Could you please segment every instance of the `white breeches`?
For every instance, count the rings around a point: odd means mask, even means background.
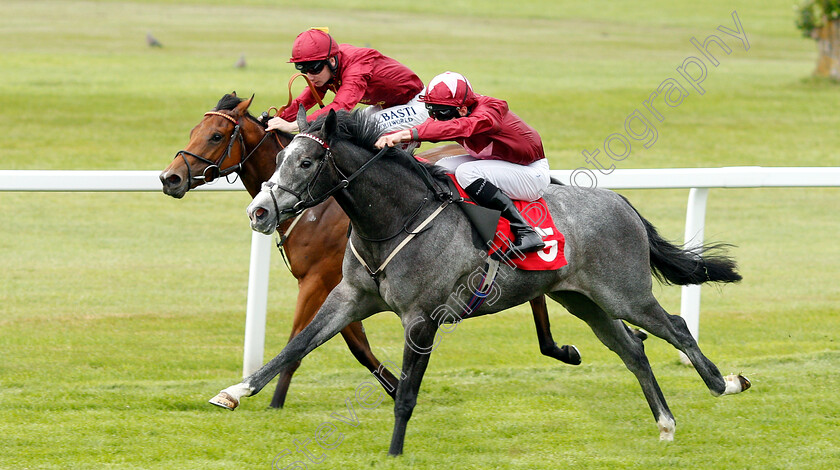
[[[478,159],[468,155],[443,158],[436,163],[455,175],[457,181],[463,188],[482,177],[497,187],[512,199],[531,201],[539,199],[550,183],[549,165],[545,157],[527,166],[500,160],[486,160]]]

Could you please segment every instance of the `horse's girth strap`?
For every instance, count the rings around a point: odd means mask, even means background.
[[[374,279],[377,279],[379,275],[396,255],[402,249],[418,234],[430,223],[449,205],[449,201],[445,201],[442,205],[437,208],[434,212],[411,232],[408,235],[388,256],[376,270],[371,269],[358,252],[352,242],[352,239],[347,240],[352,252],[356,258]]]
[[[468,302],[465,304],[460,316],[462,320],[465,319],[481,307],[489,294],[498,272],[499,265],[499,261],[489,257],[485,266],[485,275],[480,286],[472,295]]]

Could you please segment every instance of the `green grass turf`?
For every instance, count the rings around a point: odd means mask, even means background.
[[[0,18],[0,169],[162,169],[186,143],[189,131],[225,92],[255,93],[254,113],[285,101],[285,82],[294,69],[286,61],[294,35],[309,26],[329,25],[338,41],[376,47],[412,67],[426,81],[446,69],[465,73],[479,92],[508,99],[512,109],[540,131],[553,168],[584,166],[581,150],[599,148],[610,134],[623,131],[624,120],[667,78],[680,78],[675,68],[696,51],[688,40],[718,33],[733,48],[707,76],[702,96],[692,90],[680,106],[665,109],[656,144],[646,150],[637,144],[618,168],[761,166],[838,166],[837,85],[810,78],[816,55],[813,43],[798,36],[789,2],[488,2],[322,1],[315,5],[270,1],[102,2],[5,0]],[[285,410],[266,410],[274,384],[230,414],[210,406],[205,400],[240,378],[250,233],[243,212],[247,194],[199,193],[177,202],[161,194],[72,194],[0,193],[0,425],[4,439],[0,468],[269,468],[275,455],[312,436],[370,378],[336,339],[307,356],[293,383]],[[678,423],[675,443],[658,443],[656,428],[635,379],[582,323],[550,304],[556,339],[582,349],[584,365],[569,368],[539,355],[527,308],[461,323],[433,355],[407,435],[406,454],[397,460],[386,457],[393,417],[389,402],[357,411],[358,427],[336,422],[344,440],[310,468],[834,468],[837,461],[840,288],[838,189],[720,189],[710,191],[706,238],[732,243],[745,280],[741,285],[704,288],[700,331],[701,347],[726,372],[745,372],[755,387],[744,395],[712,399],[694,371],[678,363],[675,350],[655,337],[646,342],[647,353]],[[290,329],[296,282],[273,255],[266,356],[281,350]],[[681,239],[686,190],[623,191],[668,239]],[[400,362],[402,330],[395,316],[381,313],[364,323],[379,359]],[[748,51],[715,28],[733,25],[729,14],[736,9],[751,43]],[[679,288],[655,286],[657,297],[673,314],[679,311]],[[144,37],[150,30],[165,47],[148,49]],[[249,62],[245,70],[232,67],[243,52]]]

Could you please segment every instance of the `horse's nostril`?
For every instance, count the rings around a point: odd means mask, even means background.
[[[260,219],[264,218],[267,214],[268,211],[263,208],[258,208],[254,213],[255,216],[259,219]]]
[[[172,185],[177,185],[181,183],[181,177],[175,174],[172,175],[170,175],[166,180],[167,184]]]

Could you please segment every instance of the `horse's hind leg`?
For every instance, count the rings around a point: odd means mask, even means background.
[[[556,292],[548,295],[553,299],[561,303],[574,315],[585,321],[604,344],[621,358],[627,368],[635,375],[641,386],[643,392],[660,430],[660,440],[670,441],[674,439],[675,421],[656,380],[644,351],[643,342],[621,321],[612,318],[590,299],[580,294],[572,292]]]
[[[573,345],[564,345],[559,348],[554,340],[550,328],[547,307],[544,294],[530,301],[540,349],[540,351],[543,355],[554,358],[567,364],[578,365],[581,363],[581,357],[577,348]]]
[[[301,361],[296,361],[278,374],[278,379],[274,394],[270,406],[272,408],[283,408],[292,377],[301,364]],[[295,337],[305,325],[305,323],[298,328],[295,324],[288,340],[290,340]]]
[[[366,337],[361,322],[354,322],[342,329],[341,333],[350,350],[359,362],[370,370],[390,396],[394,396],[398,381],[387,369],[383,367],[373,354]],[[296,336],[305,326],[309,324],[324,302],[331,289],[324,286],[331,284],[326,280],[320,278],[306,277],[300,280],[298,299],[294,315],[292,331],[290,335],[290,340]],[[301,362],[297,361],[280,372],[275,392],[270,405],[273,408],[283,408],[293,374],[300,366]]]
[[[665,340],[684,353],[689,359],[713,395],[718,396],[739,393],[748,389],[751,385],[748,379],[740,375],[722,376],[717,366],[702,353],[696,341],[691,334],[683,318],[679,316],[668,314],[652,296],[646,306],[636,311],[630,311],[627,316],[622,317],[633,323],[642,327],[652,334]]]
[[[361,322],[353,322],[342,330],[341,333],[350,350],[359,362],[366,367],[367,367],[389,395],[393,398],[395,397],[398,380],[388,369],[382,366],[380,362],[373,354],[367,339]]]

